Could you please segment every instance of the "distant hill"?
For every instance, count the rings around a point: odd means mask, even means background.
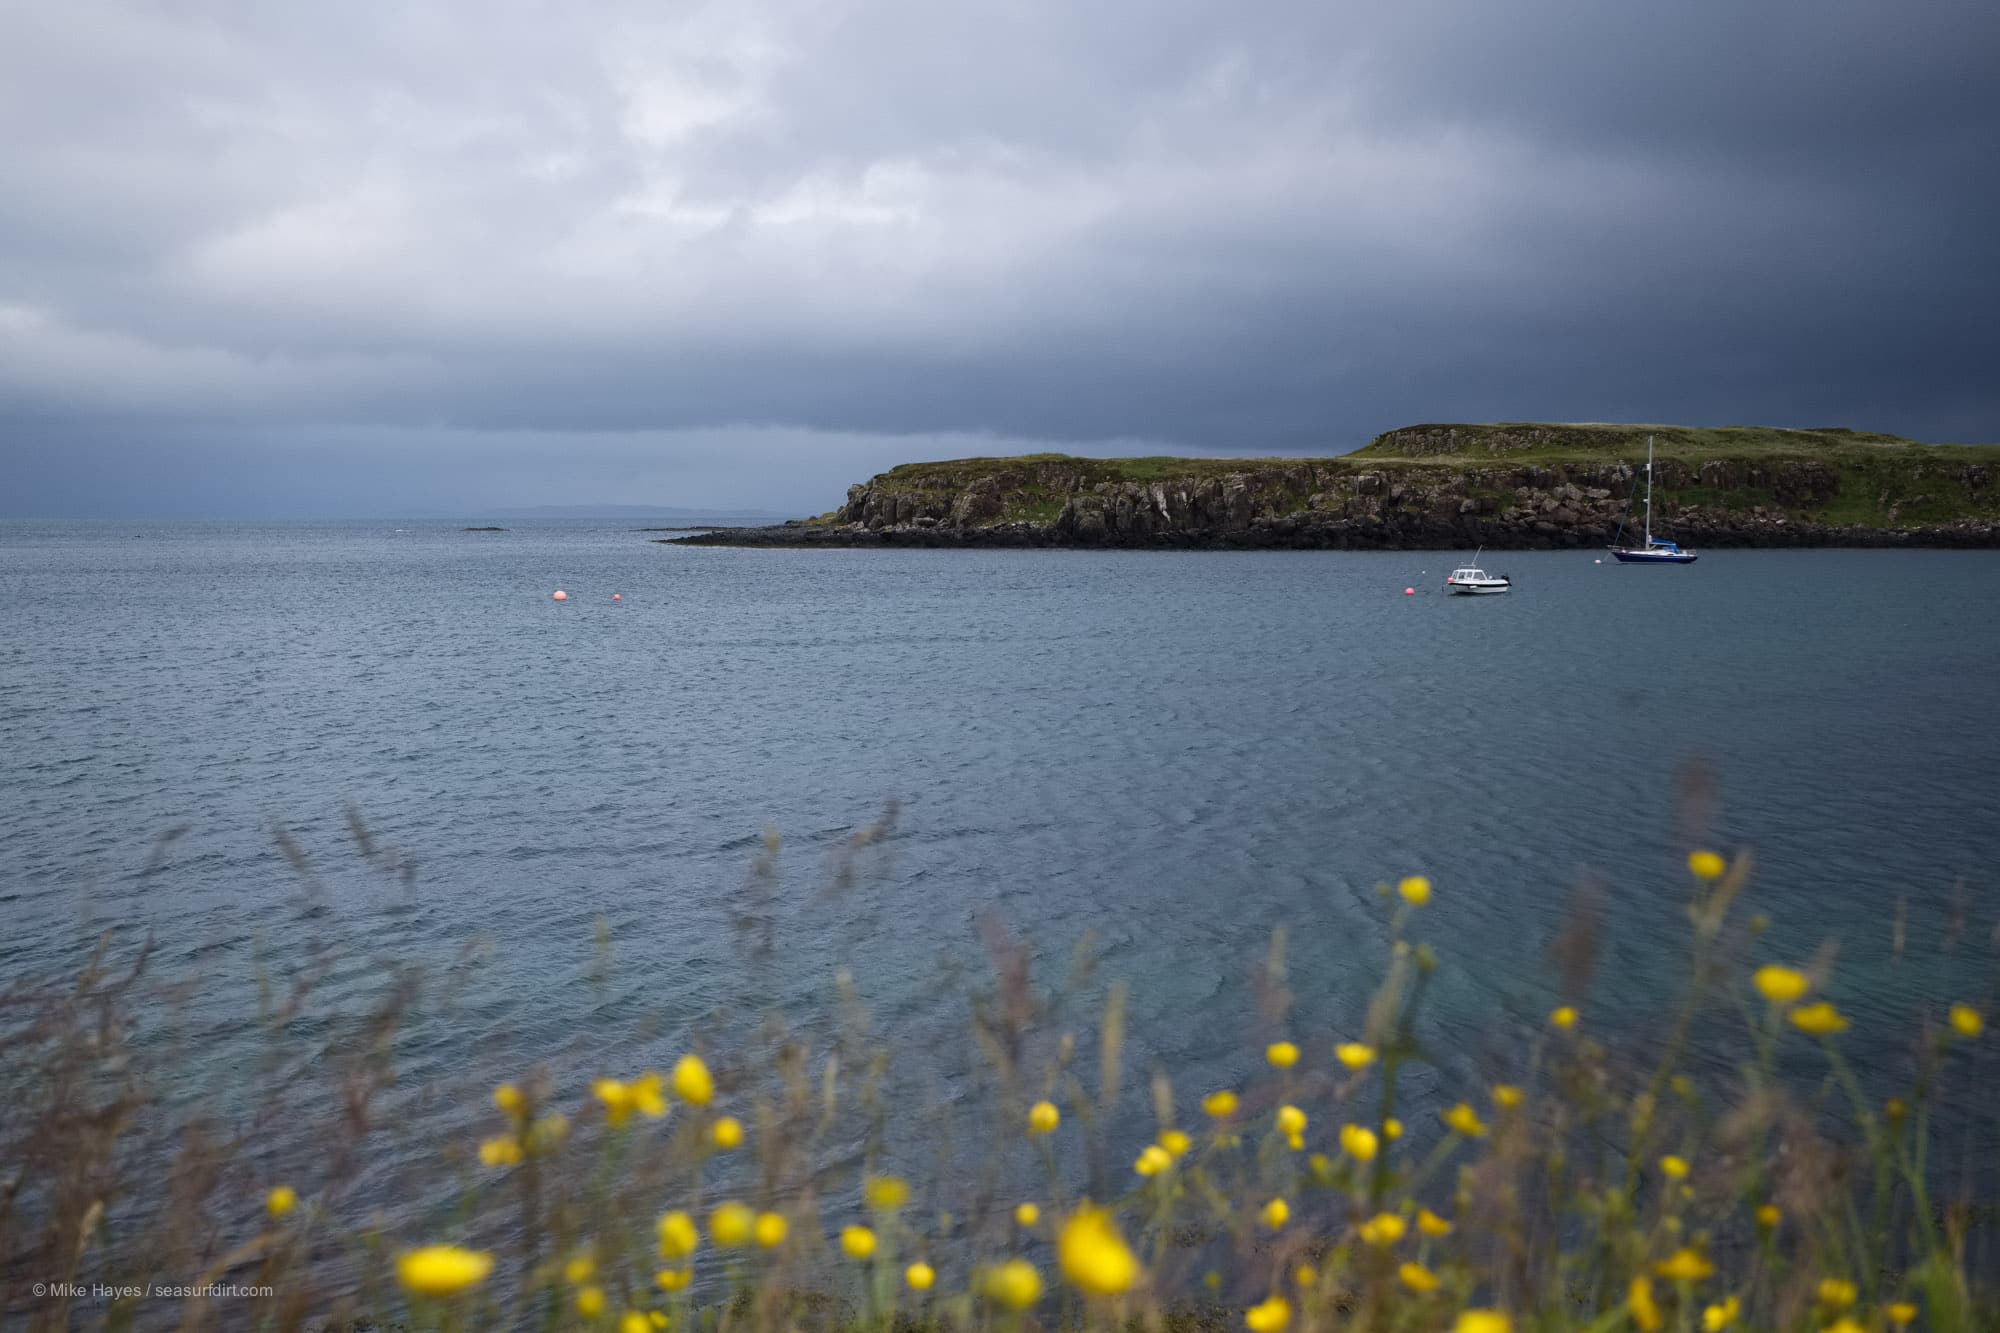
[[[688,526],[709,524],[725,519],[735,522],[761,523],[779,523],[796,515],[767,510],[712,507],[704,508],[615,504],[572,504],[509,508],[490,511],[497,517],[519,519],[593,518],[657,522],[664,525]]]

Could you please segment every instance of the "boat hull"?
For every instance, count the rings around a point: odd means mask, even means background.
[[[1698,557],[1694,552],[1673,552],[1618,549],[1614,548],[1611,553],[1618,562],[1625,563],[1684,565],[1694,563]]]
[[[1473,584],[1455,583],[1448,580],[1445,586],[1447,592],[1456,595],[1468,595],[1473,596],[1503,594],[1510,591],[1511,585],[1506,583],[1494,584]]]

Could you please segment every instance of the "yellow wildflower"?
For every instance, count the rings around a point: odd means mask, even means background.
[[[1795,1009],[1789,1015],[1791,1023],[1801,1031],[1811,1035],[1823,1036],[1837,1034],[1848,1029],[1850,1023],[1830,1003],[1823,1001]]]
[[[1063,1225],[1058,1238],[1058,1258],[1062,1273],[1073,1286],[1094,1295],[1116,1295],[1130,1290],[1140,1278],[1139,1261],[1115,1227],[1110,1212],[1085,1205]]]
[[[719,1151],[730,1151],[740,1146],[744,1139],[744,1129],[740,1121],[733,1117],[725,1116],[716,1120],[709,1128],[709,1138],[712,1145]]]
[[[615,1127],[623,1125],[630,1116],[633,1106],[631,1090],[622,1081],[602,1077],[593,1083],[593,1092],[604,1106],[607,1123]]]
[[[1779,1225],[1782,1218],[1782,1211],[1778,1206],[1768,1203],[1757,1208],[1754,1215],[1759,1226],[1768,1230],[1774,1229]]]
[[[710,1215],[709,1234],[717,1245],[727,1248],[738,1248],[750,1243],[754,1235],[756,1220],[755,1212],[743,1203],[731,1201],[718,1206]]]
[[[864,1261],[873,1256],[877,1247],[877,1240],[873,1231],[866,1227],[851,1225],[842,1229],[840,1240],[843,1251],[851,1258]]]
[[[1831,1311],[1839,1311],[1853,1305],[1858,1297],[1857,1285],[1848,1279],[1829,1277],[1821,1281],[1817,1287],[1817,1296],[1819,1303]]]
[[[491,1254],[447,1245],[436,1245],[402,1253],[397,1260],[398,1279],[406,1289],[419,1295],[438,1297],[454,1295],[482,1282],[492,1270],[494,1260]]]
[[[1289,1326],[1291,1315],[1291,1307],[1285,1299],[1277,1295],[1273,1295],[1245,1312],[1245,1326],[1253,1333],[1280,1333]]]
[[[495,1167],[517,1165],[523,1160],[523,1151],[519,1140],[511,1134],[483,1140],[479,1146],[479,1159],[484,1166]]]
[[[699,1244],[699,1232],[687,1212],[676,1210],[662,1215],[656,1223],[659,1253],[662,1258],[669,1259],[684,1258],[694,1253]]]
[[[1721,856],[1711,851],[1702,850],[1691,853],[1687,861],[1690,870],[1698,878],[1704,880],[1713,880],[1721,877],[1726,869],[1726,863]]]
[[[1333,1165],[1331,1159],[1324,1153],[1314,1153],[1308,1159],[1308,1168],[1312,1179],[1318,1184],[1330,1186],[1333,1182]]]
[[[1301,1263],[1294,1268],[1293,1278],[1296,1285],[1303,1289],[1310,1288],[1316,1284],[1319,1276],[1318,1271],[1314,1266],[1308,1263]]]
[[[1503,1312],[1489,1309],[1469,1309],[1459,1314],[1451,1333],[1512,1333],[1511,1318]]]
[[[1402,1239],[1407,1230],[1407,1223],[1401,1215],[1390,1213],[1381,1213],[1361,1224],[1358,1230],[1363,1241],[1371,1245],[1390,1246]]]
[[[1715,1270],[1712,1262],[1696,1249],[1682,1248],[1667,1259],[1655,1265],[1655,1274],[1677,1281],[1699,1281],[1712,1276]]]
[[[1192,1141],[1186,1133],[1177,1129],[1169,1129],[1159,1136],[1158,1142],[1170,1155],[1177,1159],[1183,1156],[1191,1149]]]
[[[1340,1063],[1348,1069],[1358,1071],[1366,1068],[1374,1062],[1377,1057],[1376,1049],[1364,1043],[1356,1042],[1339,1043],[1334,1049],[1336,1057]]]
[[[698,1055],[686,1054],[677,1061],[672,1071],[671,1084],[674,1094],[688,1104],[699,1107],[706,1106],[713,1100],[715,1090],[713,1076],[704,1061]]]
[[[584,1286],[577,1293],[575,1302],[578,1312],[586,1318],[594,1318],[603,1312],[605,1305],[605,1296],[601,1288],[594,1286]]]
[[[1017,1224],[1024,1228],[1032,1228],[1040,1221],[1040,1211],[1037,1204],[1030,1202],[1023,1202],[1017,1206],[1014,1212],[1014,1217]]]
[[[1768,964],[1757,969],[1752,978],[1755,987],[1770,1004],[1782,1006],[1789,1005],[1800,999],[1810,989],[1810,980],[1803,971],[1774,964]]]
[[[1567,1031],[1574,1027],[1578,1019],[1578,1012],[1574,1007],[1565,1005],[1554,1009],[1549,1016],[1549,1020],[1556,1028]]]
[[[1060,1114],[1058,1109],[1051,1101],[1043,1100],[1037,1102],[1030,1108],[1028,1118],[1029,1132],[1034,1135],[1044,1135],[1052,1132],[1059,1126]]]
[[[1372,1161],[1377,1155],[1379,1148],[1378,1136],[1372,1131],[1359,1125],[1349,1124],[1340,1129],[1339,1138],[1343,1152],[1358,1162],[1365,1163]]]
[[[1645,1333],[1656,1333],[1663,1325],[1662,1315],[1654,1299],[1650,1280],[1643,1276],[1633,1277],[1629,1285],[1627,1308],[1633,1323]]]
[[[1393,1117],[1384,1120],[1382,1128],[1382,1136],[1385,1140],[1393,1142],[1401,1138],[1403,1134],[1403,1128],[1402,1121]]]
[[[936,1277],[935,1270],[927,1263],[919,1261],[911,1264],[907,1267],[904,1274],[905,1282],[913,1291],[929,1291],[934,1285]]]
[[[1441,1118],[1446,1126],[1453,1131],[1468,1138],[1477,1138],[1484,1137],[1488,1131],[1486,1126],[1468,1104],[1462,1102],[1441,1113]]]
[[[1202,1100],[1202,1110],[1211,1118],[1219,1120],[1230,1118],[1236,1114],[1241,1103],[1236,1093],[1228,1090],[1220,1090],[1209,1094]]]
[[[1134,1163],[1134,1170],[1141,1176],[1150,1177],[1161,1174],[1172,1166],[1173,1160],[1164,1148],[1155,1144],[1146,1146]]]
[[[1299,1138],[1309,1123],[1306,1114],[1296,1106],[1286,1104],[1280,1106],[1276,1114],[1276,1126],[1280,1132],[1290,1138]]]
[[[526,1139],[526,1146],[530,1151],[545,1152],[563,1141],[568,1136],[569,1124],[567,1117],[559,1112],[553,1112],[535,1120],[529,1127]]]
[[[1259,1215],[1265,1226],[1274,1231],[1280,1230],[1288,1222],[1290,1215],[1289,1205],[1281,1198],[1274,1198],[1264,1206]]]
[[[654,1327],[646,1314],[638,1311],[627,1311],[621,1318],[619,1324],[619,1333],[648,1333]]]
[[[888,1212],[899,1210],[907,1204],[910,1196],[910,1188],[903,1179],[893,1176],[874,1176],[865,1180],[863,1193],[866,1204],[872,1210]]]
[[[692,1273],[690,1269],[665,1269],[656,1273],[656,1282],[665,1292],[676,1292],[685,1289],[691,1283]]]
[[[1426,1294],[1437,1289],[1441,1280],[1430,1270],[1421,1264],[1414,1262],[1405,1262],[1398,1267],[1398,1278],[1404,1286],[1413,1293]]]
[[[1454,1228],[1452,1223],[1427,1208],[1421,1208],[1418,1212],[1416,1222],[1419,1231],[1426,1236],[1435,1237],[1442,1237],[1450,1234]]]
[[[1043,1290],[1042,1280],[1037,1269],[1028,1261],[1016,1258],[1001,1264],[989,1271],[984,1282],[984,1290],[988,1298],[1011,1309],[1020,1310],[1029,1308],[1039,1301]]]
[[[774,1249],[782,1245],[788,1236],[788,1221],[783,1215],[773,1212],[765,1212],[757,1215],[754,1226],[754,1237],[759,1247],[767,1249]]]
[[[508,1115],[518,1119],[525,1111],[525,1099],[519,1088],[511,1083],[503,1083],[495,1088],[492,1096],[496,1107]]]
[[[1518,1086],[1502,1084],[1493,1086],[1491,1092],[1492,1098],[1496,1106],[1504,1110],[1517,1109],[1524,1102],[1524,1093]]]
[[[1677,1181],[1684,1179],[1689,1173],[1690,1167],[1686,1160],[1676,1155],[1667,1155],[1660,1158],[1658,1164],[1661,1171],[1667,1178]]]
[[[1266,1052],[1267,1061],[1274,1067],[1281,1069],[1289,1069],[1297,1063],[1300,1055],[1299,1049],[1294,1043],[1287,1041],[1279,1041],[1268,1046]]]
[[[289,1186],[282,1185],[269,1190],[265,1201],[268,1213],[274,1218],[283,1218],[296,1207],[298,1197],[295,1190]]]
[[[1421,907],[1429,902],[1431,895],[1431,882],[1425,876],[1410,876],[1402,879],[1398,885],[1398,893],[1409,905]]]
[[[573,1285],[578,1285],[589,1281],[596,1271],[594,1256],[586,1252],[572,1257],[566,1264],[564,1270],[564,1279]]]
[[[1979,1037],[1983,1031],[1983,1017],[1977,1010],[1962,1004],[1952,1006],[1949,1012],[1949,1021],[1952,1028],[1961,1036],[1969,1039]]]
[[[1907,1302],[1895,1302],[1886,1307],[1886,1312],[1890,1322],[1898,1327],[1906,1326],[1915,1319],[1919,1311],[1915,1304]]]
[[[1703,1311],[1702,1322],[1704,1333],[1720,1333],[1736,1321],[1741,1311],[1741,1303],[1739,1297],[1731,1296],[1722,1302],[1708,1305]]]
[[[628,1086],[633,1107],[648,1118],[659,1119],[667,1114],[668,1107],[665,1099],[661,1075],[655,1071],[649,1071]]]
[[[1827,1326],[1823,1333],[1867,1333],[1863,1326],[1850,1317],[1843,1316]]]
[[[657,1310],[648,1312],[647,1317],[651,1327],[656,1330],[666,1330],[669,1326],[669,1319],[665,1312]]]

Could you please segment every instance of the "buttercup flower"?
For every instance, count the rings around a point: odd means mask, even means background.
[[[1051,1101],[1043,1100],[1037,1102],[1030,1108],[1028,1117],[1029,1133],[1036,1135],[1044,1135],[1052,1132],[1059,1126],[1060,1114],[1058,1109]]]
[[[1402,1121],[1393,1117],[1383,1120],[1382,1131],[1382,1138],[1392,1142],[1401,1138],[1403,1134],[1403,1128]]]
[[[1810,989],[1810,980],[1803,971],[1774,964],[1768,964],[1759,968],[1753,975],[1753,985],[1770,1004],[1781,1006],[1790,1005],[1800,999]]]
[[[266,1209],[272,1218],[283,1218],[296,1207],[298,1197],[293,1187],[281,1185],[270,1190],[266,1198]]]
[[[1024,1228],[1032,1228],[1040,1221],[1040,1211],[1038,1205],[1031,1202],[1023,1202],[1017,1206],[1014,1212],[1014,1218],[1018,1225]]]
[[[1377,1155],[1379,1147],[1378,1136],[1372,1131],[1359,1125],[1349,1124],[1342,1127],[1339,1136],[1342,1151],[1358,1162],[1365,1163],[1372,1161]]]
[[[754,1237],[759,1247],[767,1249],[775,1249],[783,1244],[788,1234],[788,1221],[783,1215],[773,1212],[765,1212],[757,1215],[754,1226]]]
[[[1422,1265],[1414,1262],[1405,1262],[1398,1267],[1398,1277],[1404,1287],[1414,1293],[1423,1294],[1436,1290],[1441,1280],[1430,1270]]]
[[[1183,1156],[1191,1149],[1192,1141],[1186,1133],[1177,1129],[1169,1129],[1159,1136],[1158,1142],[1171,1156],[1177,1159]]]
[[[1293,1272],[1293,1279],[1296,1285],[1303,1289],[1310,1288],[1317,1283],[1319,1275],[1317,1269],[1311,1264],[1302,1263],[1296,1266]]]
[[[1709,1305],[1703,1310],[1702,1325],[1705,1333],[1720,1333],[1736,1321],[1741,1312],[1741,1303],[1739,1297],[1731,1296],[1722,1302]]]
[[[1419,907],[1427,904],[1431,896],[1431,882],[1425,876],[1410,876],[1402,879],[1398,885],[1398,894],[1410,905]]]
[[[1907,1302],[1894,1302],[1886,1308],[1887,1315],[1892,1324],[1901,1327],[1910,1323],[1917,1317],[1918,1309],[1915,1304]]]
[[[988,1272],[983,1288],[988,1298],[1009,1308],[1019,1310],[1029,1308],[1038,1302],[1042,1294],[1043,1284],[1039,1273],[1034,1266],[1025,1260],[1016,1258],[1001,1264]]]
[[[447,1245],[425,1247],[403,1253],[397,1259],[398,1279],[406,1289],[416,1294],[433,1297],[447,1297],[464,1291],[483,1281],[491,1271],[494,1262],[491,1254]]]
[[[723,1151],[733,1150],[742,1144],[744,1137],[744,1130],[740,1121],[733,1117],[725,1116],[717,1119],[709,1128],[709,1140],[716,1149]]]
[[[1683,1179],[1689,1174],[1690,1168],[1685,1159],[1675,1155],[1667,1155],[1660,1158],[1658,1164],[1661,1171],[1668,1179],[1678,1181]]]
[[[525,1111],[525,1099],[519,1088],[511,1083],[504,1083],[497,1086],[493,1093],[493,1100],[496,1106],[505,1113],[518,1119]]]
[[[1058,1260],[1063,1275],[1073,1286],[1094,1295],[1116,1295],[1130,1290],[1138,1281],[1140,1273],[1139,1261],[1117,1230],[1109,1212],[1085,1205],[1063,1225],[1058,1238]]]
[[[1290,1215],[1289,1205],[1281,1198],[1275,1198],[1266,1203],[1259,1215],[1263,1224],[1274,1232],[1280,1229],[1288,1222]]]
[[[1236,1114],[1241,1103],[1236,1093],[1228,1090],[1220,1090],[1211,1093],[1204,1097],[1201,1105],[1204,1113],[1214,1119],[1220,1120],[1230,1118]]]
[[[564,1277],[572,1286],[587,1282],[596,1273],[596,1264],[594,1258],[589,1252],[583,1252],[574,1256],[564,1266]]]
[[[524,1155],[520,1140],[511,1134],[482,1140],[479,1149],[479,1159],[484,1166],[494,1167],[517,1165],[523,1160]]]
[[[1426,1236],[1439,1237],[1449,1235],[1453,1229],[1453,1224],[1425,1207],[1418,1211],[1416,1222],[1419,1231]]]
[[[664,1291],[673,1292],[683,1290],[690,1285],[692,1277],[691,1269],[669,1269],[656,1272],[656,1282]]]
[[[1154,1144],[1146,1147],[1140,1154],[1134,1164],[1135,1171],[1142,1176],[1149,1177],[1161,1174],[1172,1166],[1173,1160],[1164,1148]]]
[[[1281,1333],[1290,1323],[1291,1307],[1283,1297],[1273,1295],[1257,1305],[1249,1308],[1245,1315],[1245,1326],[1253,1333]]]
[[[699,1233],[690,1216],[684,1211],[675,1210],[661,1216],[656,1223],[659,1253],[663,1259],[680,1259],[693,1254],[699,1244]]]
[[[1831,1311],[1842,1310],[1853,1305],[1858,1297],[1858,1290],[1856,1284],[1844,1278],[1829,1277],[1819,1282],[1816,1292],[1819,1303]]]
[[[727,1248],[738,1248],[750,1243],[755,1232],[756,1214],[746,1205],[734,1201],[721,1204],[709,1216],[709,1233],[717,1245]]]
[[[919,1261],[911,1264],[905,1270],[904,1277],[906,1284],[914,1291],[928,1291],[934,1286],[936,1274],[932,1266],[927,1263]]]
[[[1286,1104],[1280,1106],[1276,1114],[1276,1126],[1280,1132],[1290,1138],[1301,1137],[1308,1123],[1307,1115],[1296,1106]]]
[[[1952,1006],[1949,1012],[1949,1024],[1961,1036],[1969,1039],[1979,1037],[1983,1031],[1983,1016],[1976,1010],[1962,1004]]]
[[[1642,1275],[1632,1279],[1628,1289],[1627,1309],[1634,1324],[1645,1333],[1656,1333],[1662,1327],[1663,1318],[1653,1296],[1650,1280]]]
[[[1408,1229],[1405,1219],[1396,1213],[1381,1213],[1361,1224],[1358,1230],[1361,1239],[1368,1244],[1380,1246],[1390,1246],[1402,1239]]]
[[[1567,1031],[1574,1027],[1578,1019],[1578,1012],[1574,1007],[1565,1005],[1557,1008],[1552,1011],[1549,1017],[1551,1024],[1559,1029]]]
[[[1780,1223],[1782,1216],[1781,1208],[1773,1204],[1765,1204],[1757,1208],[1754,1215],[1759,1226],[1767,1230],[1775,1229]]]
[[[1513,1085],[1501,1084],[1493,1086],[1492,1097],[1495,1105],[1504,1110],[1517,1109],[1524,1102],[1524,1094],[1520,1088]]]
[[[1789,1016],[1791,1023],[1802,1032],[1818,1036],[1833,1035],[1848,1030],[1849,1022],[1829,1002],[1821,1001],[1792,1010]]]
[[[619,1324],[619,1333],[649,1333],[653,1326],[646,1314],[636,1311],[627,1311],[621,1318]]]
[[[621,1126],[628,1120],[633,1108],[631,1090],[621,1080],[602,1078],[595,1081],[592,1086],[593,1093],[604,1106],[607,1123],[613,1126]]]
[[[700,1107],[707,1106],[713,1099],[715,1089],[712,1075],[706,1064],[698,1055],[686,1054],[677,1061],[672,1072],[671,1084],[674,1094],[689,1105]]]
[[[594,1286],[585,1286],[578,1290],[575,1300],[576,1307],[579,1313],[587,1318],[594,1318],[602,1313],[605,1307],[605,1296],[601,1288]]]
[[[1372,1064],[1378,1056],[1374,1047],[1359,1042],[1345,1042],[1337,1045],[1334,1049],[1336,1057],[1341,1064],[1351,1070],[1361,1070]]]
[[[1446,1126],[1453,1131],[1468,1138],[1477,1138],[1484,1137],[1488,1131],[1486,1126],[1468,1104],[1462,1102],[1441,1113],[1441,1118]]]
[[[1713,880],[1719,878],[1726,871],[1726,863],[1721,856],[1711,851],[1697,851],[1690,854],[1687,862],[1690,870],[1698,878],[1704,880]]]
[[[1274,1067],[1281,1069],[1289,1069],[1297,1063],[1300,1054],[1299,1049],[1294,1043],[1287,1041],[1274,1042],[1266,1048],[1266,1060]]]
[[[1459,1315],[1453,1327],[1452,1333],[1512,1333],[1510,1317],[1503,1312],[1489,1309],[1469,1309]]]
[[[1660,1276],[1679,1281],[1698,1281],[1712,1276],[1715,1270],[1712,1262],[1699,1251],[1689,1248],[1683,1248],[1655,1266],[1655,1273]]]
[[[655,1071],[649,1071],[628,1086],[632,1106],[649,1119],[657,1119],[666,1115],[668,1108],[664,1095],[661,1076]]]
[[[857,1260],[866,1260],[873,1256],[877,1247],[877,1239],[873,1231],[866,1227],[855,1225],[850,1225],[843,1228],[840,1234],[840,1241],[843,1251],[850,1257]]]
[[[872,1176],[864,1184],[863,1193],[866,1204],[871,1210],[889,1212],[899,1210],[908,1203],[910,1192],[907,1182],[897,1176]]]

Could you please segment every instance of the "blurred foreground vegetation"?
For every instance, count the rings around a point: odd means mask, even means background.
[[[1497,1034],[1513,1051],[1509,1083],[1455,1089],[1420,1113],[1405,1085],[1426,1064],[1424,998],[1438,970],[1482,961],[1437,958],[1422,940],[1433,887],[1419,876],[1381,887],[1392,944],[1371,966],[1381,984],[1344,1030],[1304,1029],[1289,1014],[1284,936],[1257,969],[1261,1017],[1274,1036],[1244,1087],[1189,1087],[1127,1069],[1124,995],[1115,985],[1085,1018],[1033,984],[1026,947],[993,934],[994,983],[969,1005],[967,1043],[980,1053],[979,1134],[948,1149],[923,1143],[925,1118],[890,1092],[899,1034],[876,1032],[843,978],[830,1027],[808,1035],[769,1015],[740,1044],[570,1082],[533,1068],[495,1070],[448,1114],[397,1088],[397,1041],[414,991],[400,984],[283,1082],[290,1091],[226,1110],[176,1084],[173,1065],[144,1039],[145,1014],[171,988],[149,976],[149,956],[100,952],[76,977],[17,983],[0,998],[6,1327],[490,1328],[648,1330],[1174,1329],[1704,1332],[2000,1328],[2000,1302],[1978,1257],[1993,1200],[1977,1196],[1995,1164],[1934,1158],[1932,1115],[1984,1032],[1985,995],[1938,994],[1907,1023],[1913,1076],[1897,1098],[1872,1101],[1842,1054],[1851,1020],[1830,961],[1766,956],[1762,922],[1745,909],[1751,864],[1700,851],[1688,858],[1686,936],[1657,946],[1687,955],[1686,985],[1639,1048],[1600,1039],[1587,1000],[1600,923],[1585,902],[1556,948],[1565,1003],[1535,1032]],[[391,1144],[448,1165],[449,1190],[380,1167]],[[303,1022],[312,986],[265,996],[266,1026]],[[1150,1106],[1150,1130],[1133,1130],[1132,1101]],[[936,1151],[937,1171],[896,1173]]]

